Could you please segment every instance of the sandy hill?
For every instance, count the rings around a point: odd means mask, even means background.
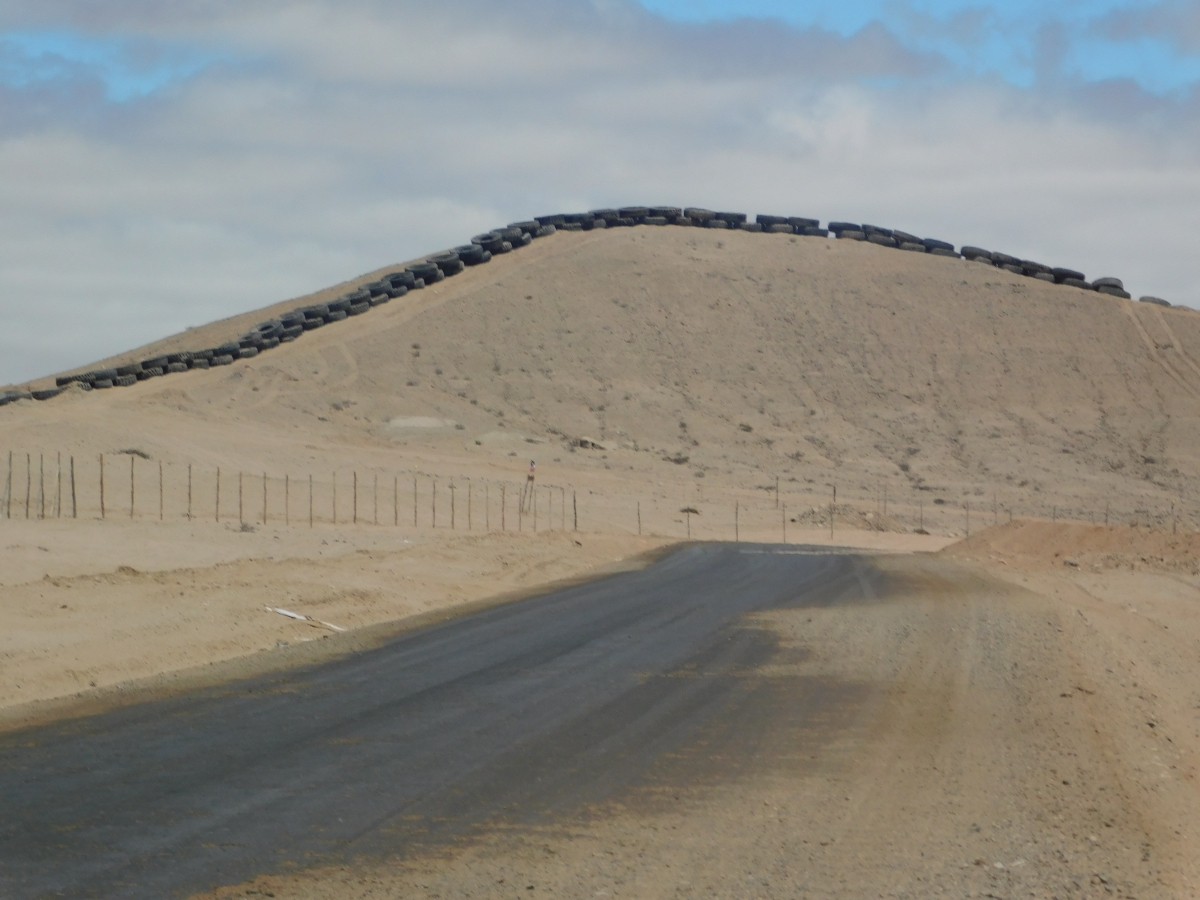
[[[1172,498],[1189,515],[1187,486],[1200,472],[1200,317],[1188,310],[1166,309],[1038,281],[963,260],[905,253],[851,241],[700,229],[639,227],[556,235],[252,359],[113,390],[0,407],[0,431],[17,451],[111,452],[134,446],[159,459],[277,472],[356,465],[521,478],[529,456],[560,482],[590,473],[609,482],[669,485],[677,492],[766,487],[778,476],[787,491],[823,498],[834,482],[844,497],[875,501],[884,484],[898,510],[922,504],[935,526],[961,528],[961,504],[1051,516],[1148,518],[1168,516]],[[125,356],[217,344],[270,315],[345,291],[339,287],[178,335]],[[603,448],[577,448],[580,437]]]

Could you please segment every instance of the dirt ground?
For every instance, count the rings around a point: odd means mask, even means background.
[[[477,839],[412,858],[271,878],[204,895],[207,899],[261,896],[306,900],[394,897],[925,897],[1186,897],[1200,891],[1200,824],[1196,818],[1200,758],[1199,581],[1162,568],[1094,573],[1067,566],[965,562],[959,546],[938,555],[897,555],[876,560],[891,576],[892,591],[876,603],[770,613],[752,623],[778,637],[782,653],[758,671],[739,673],[771,686],[772,708],[753,728],[732,737],[718,735],[667,760],[646,784],[600,808],[582,809],[535,827],[497,826]],[[799,732],[793,727],[814,684],[846,692],[845,714]],[[1018,523],[972,539],[975,553],[994,554],[1056,526]],[[1080,535],[1067,536],[1077,553],[1087,549]]]

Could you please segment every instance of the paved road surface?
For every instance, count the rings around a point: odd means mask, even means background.
[[[382,648],[310,669],[263,678],[0,738],[0,897],[171,897],[294,867],[410,852],[496,821],[529,821],[612,795],[633,783],[669,750],[742,716],[770,714],[737,692],[736,670],[759,664],[776,649],[762,630],[738,626],[745,614],[772,608],[827,605],[875,593],[882,579],[854,556],[745,544],[688,547],[647,568],[496,608],[404,636]],[[660,677],[672,673],[702,672],[702,677]]]

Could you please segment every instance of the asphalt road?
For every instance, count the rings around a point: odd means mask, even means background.
[[[172,897],[293,868],[415,852],[497,822],[531,821],[569,812],[617,793],[644,778],[664,756],[715,729],[735,734],[746,717],[770,716],[770,694],[746,693],[736,675],[779,652],[768,631],[747,626],[746,614],[762,610],[852,602],[882,589],[882,578],[853,554],[744,544],[685,547],[648,568],[498,607],[403,636],[382,648],[313,667],[0,737],[0,897]],[[746,743],[725,756],[754,753]]]

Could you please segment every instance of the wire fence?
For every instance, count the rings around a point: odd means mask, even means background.
[[[766,484],[743,490],[690,491],[683,487],[579,489],[570,486],[374,468],[332,468],[320,473],[275,473],[152,460],[135,451],[91,455],[10,451],[7,455],[0,515],[4,520],[84,519],[111,522],[184,521],[253,526],[380,526],[478,531],[595,531],[718,540],[786,541],[792,536],[828,528],[832,537],[840,529],[964,534],[1023,515],[1058,521],[1196,531],[1200,511],[1185,502],[1148,498],[1140,504],[1090,504],[1069,500],[1059,504],[1000,492],[954,501],[905,497],[901,502],[886,488],[850,491],[843,485],[840,501],[833,485]]]

